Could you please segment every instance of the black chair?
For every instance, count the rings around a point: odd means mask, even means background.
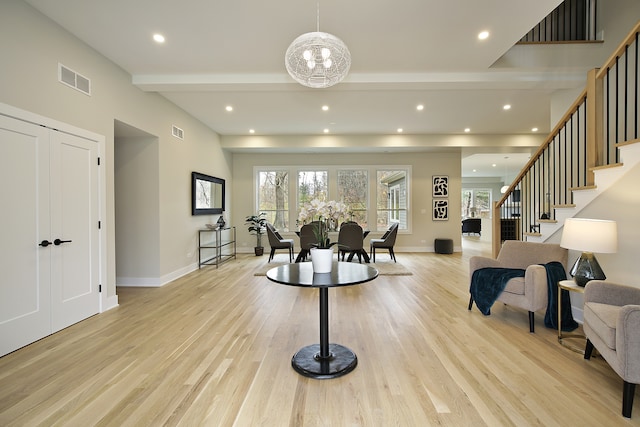
[[[294,239],[284,239],[275,229],[272,224],[266,222],[266,228],[270,246],[271,250],[268,262],[270,262],[274,257],[275,251],[278,249],[288,249],[289,253],[290,262],[294,261],[293,260],[294,246]]]
[[[396,239],[398,228],[398,223],[393,223],[384,235],[379,239],[370,239],[370,247],[371,261],[375,263],[375,252],[376,248],[384,248],[389,250],[389,253],[394,262],[397,262],[395,256],[393,248]]]
[[[363,245],[364,236],[362,227],[358,224],[349,222],[351,223],[343,223],[340,228],[338,238],[338,255],[344,261],[346,253],[350,253],[347,262],[351,262],[354,256],[357,255],[359,263],[361,263],[364,250]],[[364,261],[368,261],[366,257]]]
[[[317,246],[318,241],[315,232],[318,223],[319,222],[315,221],[308,224],[303,225],[300,230],[299,234],[300,240],[300,245],[301,249],[297,257],[295,262],[305,261],[307,257],[310,253],[310,248]]]

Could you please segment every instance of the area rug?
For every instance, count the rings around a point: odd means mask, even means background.
[[[395,263],[392,261],[379,261],[379,262],[367,264],[362,264],[371,266],[377,269],[380,275],[391,276],[400,276],[413,275],[410,271],[400,263]],[[265,276],[267,271],[275,267],[289,263],[287,262],[282,262],[274,260],[270,263],[266,263],[254,271],[254,276]]]

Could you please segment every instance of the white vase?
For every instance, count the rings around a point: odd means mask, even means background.
[[[312,248],[310,252],[311,252],[311,259],[313,271],[315,273],[330,273],[332,269],[333,255],[333,249],[326,249]]]

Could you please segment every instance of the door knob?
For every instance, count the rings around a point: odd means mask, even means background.
[[[57,246],[62,244],[64,243],[68,243],[73,241],[71,240],[62,240],[57,238],[57,239],[54,240],[53,244]]]
[[[48,241],[49,240],[44,240],[38,245],[44,247],[46,247],[53,243]]]

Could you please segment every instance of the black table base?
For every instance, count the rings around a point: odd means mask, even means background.
[[[346,374],[354,370],[357,365],[357,357],[355,353],[348,348],[338,344],[329,344],[329,357],[321,357],[320,344],[314,344],[302,348],[294,355],[291,362],[293,369],[302,375],[316,379],[329,379],[338,377]]]

